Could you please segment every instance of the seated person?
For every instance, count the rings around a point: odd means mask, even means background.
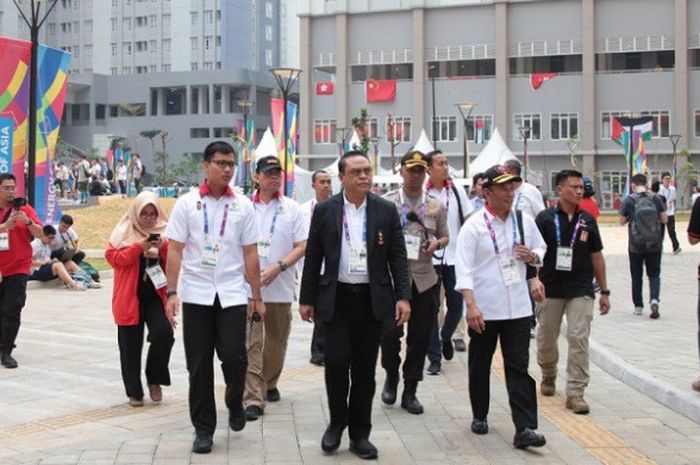
[[[65,264],[57,260],[51,258],[51,250],[49,244],[56,237],[56,229],[50,225],[43,226],[43,237],[32,240],[32,266],[33,270],[30,279],[44,282],[59,278],[68,288],[78,291],[86,291],[85,287],[76,283],[68,272],[80,271],[78,265],[71,261],[67,261]]]
[[[72,216],[66,214],[61,217],[59,224],[55,227],[57,230],[57,234],[54,240],[49,245],[52,251],[51,258],[55,258],[63,262],[70,260],[78,264],[85,258],[85,253],[80,250],[80,240],[78,235],[72,226],[74,222]]]

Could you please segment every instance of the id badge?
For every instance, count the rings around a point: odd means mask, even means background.
[[[559,271],[571,271],[572,269],[573,249],[570,247],[564,247],[560,246],[557,247],[556,262],[555,269]]]
[[[352,275],[364,275],[368,273],[367,262],[367,254],[366,247],[350,247],[349,260],[349,268],[348,273]]]
[[[207,267],[213,268],[217,266],[219,253],[220,249],[220,243],[205,239],[203,247],[203,251],[201,265]]]
[[[260,259],[264,259],[266,260],[270,258],[270,254],[271,244],[269,240],[262,240],[257,243],[258,254]]]
[[[506,286],[510,286],[521,282],[521,278],[516,261],[512,258],[499,258],[499,264],[504,281]]]
[[[404,236],[405,240],[407,255],[408,260],[418,260],[420,255],[421,238],[413,235],[406,234]]]
[[[9,233],[5,232],[6,233],[0,233],[0,251],[4,251],[9,250]]]
[[[161,289],[167,285],[167,279],[160,265],[155,265],[146,268],[146,272],[148,275],[156,290],[157,289]]]

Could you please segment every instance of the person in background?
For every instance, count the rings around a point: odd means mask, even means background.
[[[112,311],[117,330],[121,367],[121,374],[129,404],[134,407],[143,406],[144,393],[141,380],[141,364],[144,336],[144,326],[148,327],[148,349],[145,372],[150,398],[155,403],[162,401],[162,385],[169,386],[171,382],[168,365],[174,340],[173,329],[165,314],[166,296],[166,283],[164,268],[167,262],[168,243],[163,236],[167,227],[168,217],[159,205],[157,196],[151,192],[143,192],[136,197],[111,234],[105,257],[114,270],[114,284],[112,300]]]
[[[32,240],[32,272],[29,279],[43,282],[47,282],[59,278],[69,289],[77,291],[85,291],[86,287],[78,283],[71,277],[70,273],[80,271],[80,269],[76,263],[71,260],[62,262],[55,258],[51,258],[51,252],[50,243],[55,240],[56,230],[52,225],[45,225],[43,228],[43,235]]]
[[[472,181],[473,195],[471,199],[473,211],[477,211],[481,209],[485,204],[482,187],[484,179],[483,177],[483,173],[479,172],[472,177]]]
[[[117,165],[117,181],[119,189],[119,192],[123,198],[126,198],[128,194],[127,188],[128,178],[128,169],[125,163],[123,158],[120,158]]]
[[[692,245],[690,246],[700,243],[700,202],[694,202],[687,230],[687,234],[688,242]],[[697,275],[699,292],[698,292],[697,315],[698,322],[697,335],[698,353],[700,356],[700,265],[698,265]],[[692,382],[691,386],[693,390],[700,392],[700,375],[696,380]]]
[[[68,183],[70,172],[69,168],[61,161],[59,161],[56,168],[55,178],[60,188],[61,194],[61,198],[66,198],[67,193],[69,188]]]
[[[77,183],[79,194],[79,204],[87,204],[88,200],[88,190],[90,179],[90,164],[84,154],[80,154],[76,167],[77,175]]]
[[[140,155],[135,152],[132,156],[130,163],[130,173],[131,179],[134,183],[135,189],[137,193],[141,193],[141,181],[144,171],[143,163],[142,163]]]
[[[588,213],[597,221],[600,211],[598,204],[595,198],[595,192],[593,187],[593,183],[591,178],[587,176],[583,176],[582,180],[583,182],[583,193],[582,197],[579,202],[578,207],[582,210]]]
[[[677,238],[675,226],[675,212],[677,196],[677,192],[676,187],[671,184],[671,174],[665,171],[662,175],[662,182],[659,188],[659,194],[665,198],[666,204],[667,222],[661,226],[661,238],[663,243],[665,231],[668,228],[668,234],[671,240],[673,253],[675,255],[679,254],[682,251]]]

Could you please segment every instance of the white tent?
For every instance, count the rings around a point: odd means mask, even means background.
[[[271,155],[277,155],[277,146],[273,135],[269,126],[267,128],[254,152],[254,160],[258,161],[257,160],[263,157]]]
[[[422,129],[419,137],[417,141],[413,147],[413,150],[419,151],[425,154],[433,151],[434,147],[430,141],[424,129]]]
[[[477,173],[482,172],[494,165],[498,164],[502,164],[508,160],[515,159],[516,158],[505,143],[497,128],[495,128],[489,141],[481,152],[470,164],[470,168],[469,177]]]
[[[348,149],[351,150],[355,150],[356,146],[358,150],[361,146],[361,141],[359,136],[357,132],[353,127],[352,130],[352,135],[348,143]]]

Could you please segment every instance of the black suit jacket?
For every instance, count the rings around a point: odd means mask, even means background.
[[[372,304],[375,318],[382,321],[393,317],[396,299],[411,299],[411,285],[402,226],[394,204],[373,194],[367,194],[367,239],[368,267]],[[315,318],[320,321],[332,321],[334,314],[343,229],[342,222],[344,196],[342,192],[316,205],[312,217],[307,244],[301,287],[299,303],[315,306]],[[325,259],[325,274],[320,275],[321,266]]]

